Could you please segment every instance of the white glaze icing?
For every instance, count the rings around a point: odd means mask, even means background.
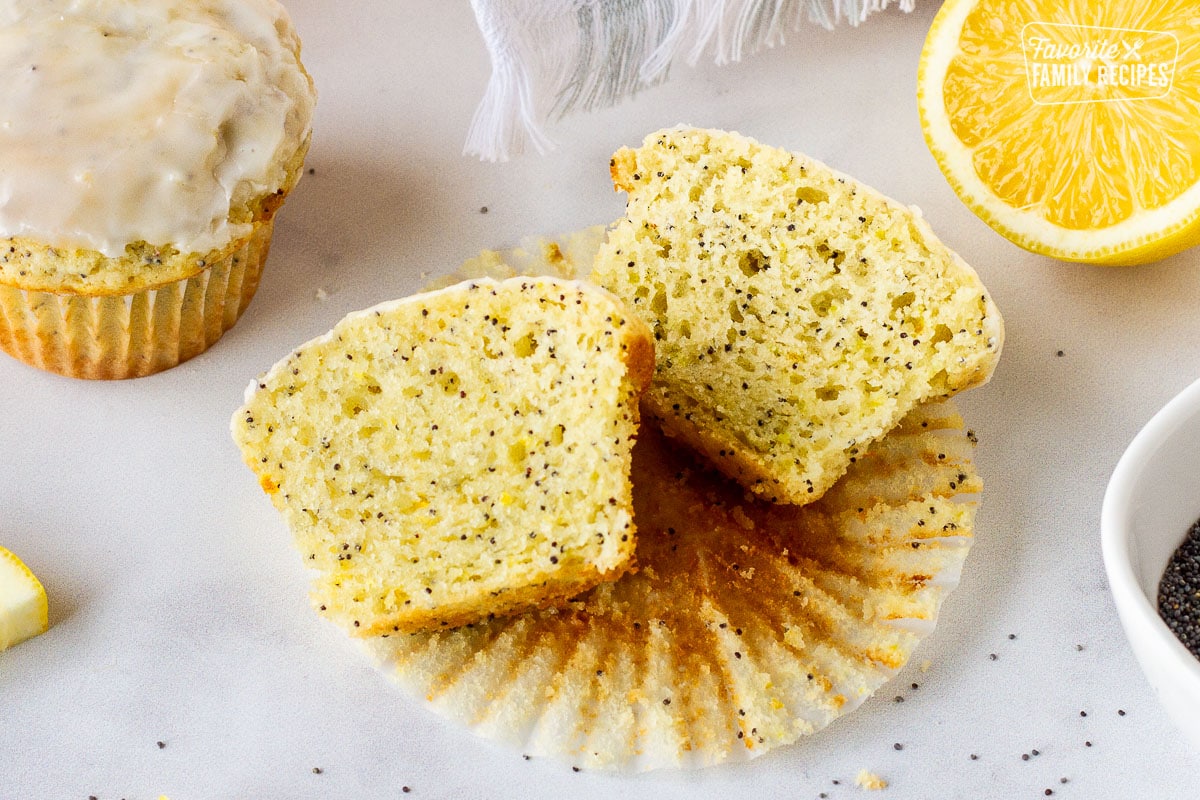
[[[249,231],[249,225],[229,222],[230,209],[280,188],[286,176],[285,163],[308,136],[315,97],[295,55],[298,40],[284,9],[272,0],[0,0],[0,236],[26,236],[56,247],[85,247],[118,257],[130,242],[176,246],[182,252],[206,253]]]

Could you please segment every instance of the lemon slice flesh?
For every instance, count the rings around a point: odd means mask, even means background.
[[[1200,3],[1096,3],[1092,0],[947,0],[936,16],[922,52],[918,80],[918,101],[924,137],[938,164],[963,202],[999,233],[1028,250],[1065,260],[1105,264],[1133,264],[1157,260],[1200,242],[1200,44]]]
[[[0,547],[0,651],[45,632],[48,628],[48,605],[45,590],[37,578],[19,558],[5,548]]]

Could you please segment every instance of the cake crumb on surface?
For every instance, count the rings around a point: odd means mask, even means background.
[[[887,788],[888,782],[879,775],[864,769],[859,771],[855,779],[856,784],[861,788],[865,790],[881,790]]]

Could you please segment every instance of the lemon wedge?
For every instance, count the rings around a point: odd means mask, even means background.
[[[920,57],[917,100],[925,139],[941,170],[964,203],[995,230],[1027,250],[1064,260],[1117,265],[1152,262],[1200,243],[1200,32],[1195,15],[1172,3],[1098,3],[1088,0],[946,0],[933,22]]]
[[[48,628],[48,606],[46,593],[40,581],[17,556],[0,546],[0,651],[45,632]]]

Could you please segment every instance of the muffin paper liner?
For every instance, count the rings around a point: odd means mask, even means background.
[[[821,501],[802,507],[772,505],[745,497],[740,487],[699,465],[680,447],[653,430],[644,430],[634,450],[634,476],[638,572],[588,592],[567,605],[442,632],[380,638],[367,644],[382,668],[434,710],[527,755],[558,758],[579,767],[631,770],[699,766],[751,758],[815,732],[854,709],[902,668],[921,639],[933,629],[943,597],[956,585],[971,542],[977,479],[971,463],[972,444],[949,403],[922,407],[867,453]]]
[[[190,277],[134,293],[100,296],[25,290],[0,284],[0,349],[30,365],[70,377],[94,379],[119,379],[146,376],[172,367],[205,351],[236,323],[255,294],[270,245],[274,220],[259,221],[243,247]]]

